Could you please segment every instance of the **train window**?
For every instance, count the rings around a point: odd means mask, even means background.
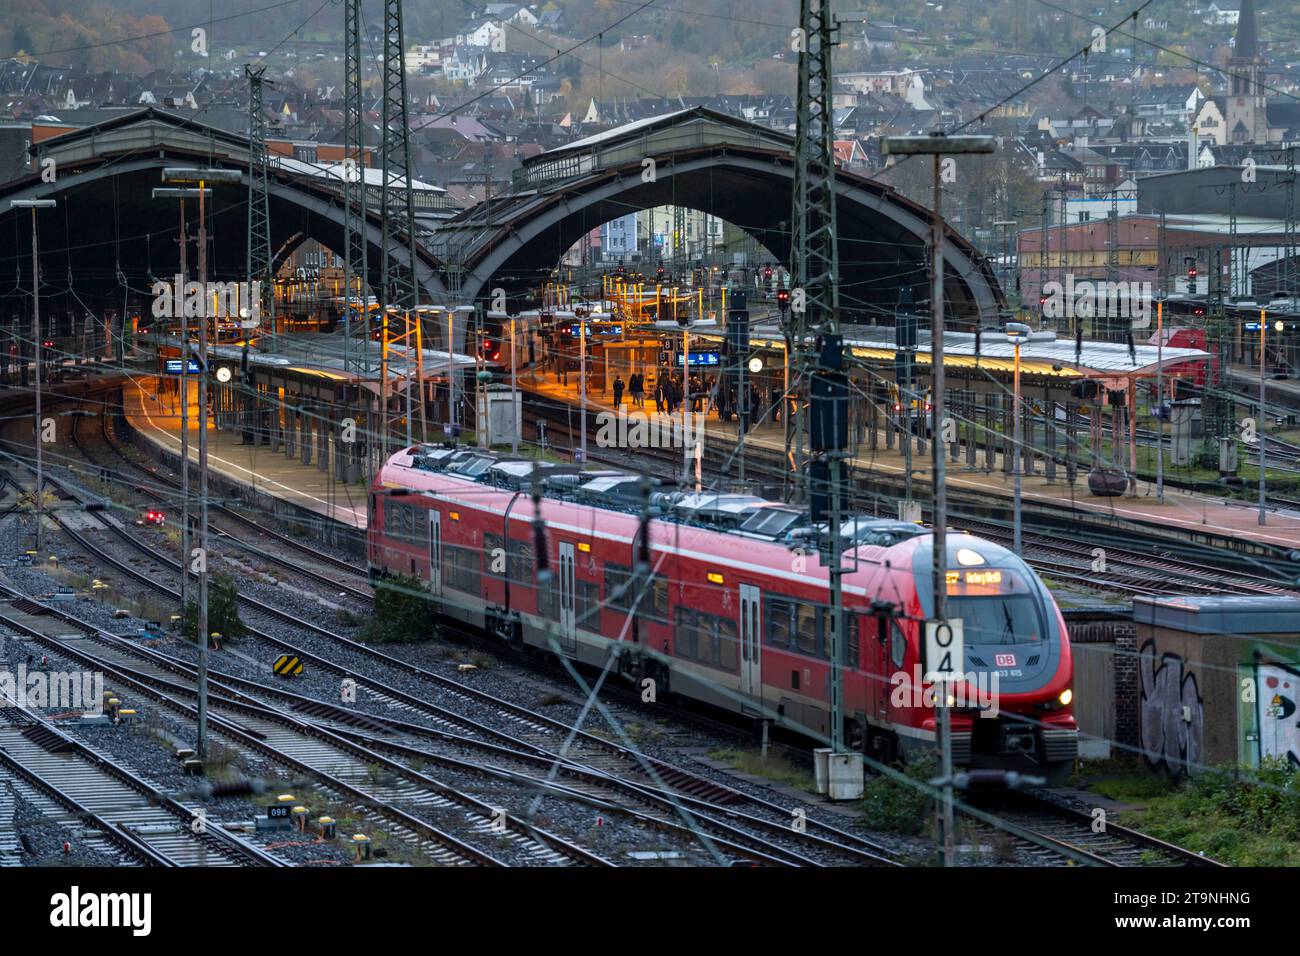
[[[696,655],[697,633],[696,629],[698,616],[697,612],[683,607],[678,607],[676,617],[674,651],[675,655],[682,658],[694,659]]]
[[[630,610],[634,596],[634,590],[628,586],[631,575],[631,568],[613,563],[606,563],[603,569],[605,601],[610,608],[620,610]]]
[[[384,529],[386,536],[399,541],[411,542],[417,540],[415,533],[417,525],[417,516],[421,514],[415,507],[390,500],[384,503]]]
[[[556,578],[553,576],[546,581],[534,581],[537,589],[538,613],[543,617],[554,620],[558,620],[558,603],[556,597]]]
[[[444,542],[443,576],[448,586],[469,593],[477,593],[480,586],[481,560],[479,552],[471,548],[449,545]]]
[[[902,668],[906,654],[907,640],[896,620],[890,618],[891,642],[891,661],[896,668]]]
[[[665,623],[669,622],[669,589],[667,580],[662,575],[654,574],[647,616],[658,622]]]
[[[785,648],[790,646],[790,637],[792,614],[792,605],[784,599],[768,596],[766,600],[766,611],[767,631],[765,643],[773,647]]]
[[[845,613],[844,645],[841,655],[841,663],[847,666],[856,667],[859,661],[858,617]],[[826,660],[830,660],[830,632],[831,608],[824,606],[817,606],[817,642],[819,650],[819,656]]]
[[[534,562],[532,545],[526,541],[511,539],[507,546],[507,573],[512,583],[528,586],[533,585],[534,569]]]
[[[504,556],[503,540],[501,536],[491,533],[484,533],[483,540],[483,552],[485,559],[487,573],[493,577],[500,578],[508,572],[501,560]]]
[[[1038,642],[1044,638],[1045,629],[1035,596],[1028,594],[1003,594],[995,596],[950,598],[951,616],[963,618],[967,644],[999,644],[1006,645]]]
[[[799,604],[794,607],[795,614],[793,634],[795,648],[802,653],[812,655],[818,654],[818,643],[817,608],[809,604]]]
[[[726,619],[716,618],[718,634],[718,665],[730,672],[736,670],[736,663],[737,627],[736,622]]]
[[[685,608],[678,608],[676,615],[675,642],[675,654],[680,657],[694,660],[709,666],[735,671],[736,667],[737,626],[735,621]]]
[[[600,607],[599,586],[593,583],[580,580],[575,580],[574,601],[575,613],[578,625],[597,631],[600,627],[595,619]]]
[[[630,567],[613,563],[606,563],[603,570],[604,591],[606,606],[623,611],[631,610],[635,605],[641,617],[666,623],[668,619],[668,586],[662,576],[654,576],[647,591],[637,604],[638,588],[629,584],[633,575]]]

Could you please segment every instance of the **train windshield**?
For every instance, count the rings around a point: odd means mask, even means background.
[[[1025,578],[1012,569],[953,569],[948,572],[949,616],[963,619],[965,641],[971,644],[997,644],[1006,645],[1038,642],[1046,637],[1046,626],[1037,600]]]
[[[1005,594],[999,595],[954,597],[949,600],[948,616],[963,620],[964,639],[967,644],[1004,645],[1032,643],[1044,640],[1046,636],[1043,620],[1035,597],[1030,594]]]

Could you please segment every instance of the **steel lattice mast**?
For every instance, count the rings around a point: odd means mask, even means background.
[[[385,0],[382,69],[382,101],[381,276],[379,300],[383,324],[381,361],[382,425],[383,456],[386,460],[393,427],[404,420],[406,445],[413,443],[413,390],[421,391],[420,412],[423,417],[422,343],[417,309],[420,303],[416,268],[415,224],[412,182],[402,0]],[[387,405],[389,363],[395,354],[401,357],[406,377],[405,410],[394,412]],[[412,365],[415,369],[414,381],[410,375]]]
[[[247,281],[261,281],[263,315],[267,325],[267,335],[273,337],[275,332],[275,299],[273,261],[270,233],[269,200],[269,162],[266,137],[267,131],[263,100],[265,67],[253,68],[246,65],[245,70],[249,85],[249,178],[248,190]]]
[[[361,77],[361,0],[345,0],[345,43],[343,200],[345,216],[344,264],[345,276],[344,317],[344,361],[346,370],[359,373],[373,372],[369,362],[368,258],[365,232],[367,197],[365,180],[366,146]],[[359,328],[353,328],[351,303],[354,290],[359,304]]]
[[[794,38],[798,46],[797,126],[794,156],[790,270],[792,286],[791,305],[785,325],[787,393],[794,399],[795,413],[786,415],[785,438],[789,475],[805,474],[803,412],[799,395],[806,392],[806,376],[802,358],[805,335],[811,330],[838,331],[839,307],[833,141],[831,61],[834,28],[828,0],[801,0],[800,27]],[[794,495],[804,493],[796,477]]]
[[[844,368],[840,328],[836,226],[836,173],[833,148],[832,53],[836,29],[828,0],[801,0],[797,127],[794,158],[794,190],[792,206],[791,269],[794,284],[789,322],[786,329],[787,387],[799,392],[798,383],[808,384],[811,458],[805,470],[803,460],[803,422],[796,422],[798,457],[789,459],[795,468],[808,473],[812,521],[826,521],[826,535],[819,548],[828,570],[831,606],[828,648],[830,660],[830,743],[833,760],[846,753],[842,680],[845,618],[843,613],[841,524],[844,513],[843,475],[848,449],[848,383]],[[808,332],[816,335],[816,363],[809,363],[804,356]],[[793,369],[798,349],[798,371]]]

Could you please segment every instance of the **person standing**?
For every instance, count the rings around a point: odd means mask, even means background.
[[[625,388],[625,384],[620,375],[616,377],[612,385],[614,400],[614,405],[616,410],[621,406],[623,393]]]

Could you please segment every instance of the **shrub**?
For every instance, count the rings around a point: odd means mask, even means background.
[[[246,628],[239,615],[237,590],[234,580],[227,574],[215,574],[209,579],[208,594],[208,633],[219,632],[223,640],[238,639],[246,634]],[[192,640],[196,640],[198,625],[198,607],[197,600],[186,601],[182,614],[182,633]]]
[[[374,612],[360,634],[363,640],[377,643],[398,642],[412,642],[431,639],[436,633],[435,614],[427,592],[419,578],[407,574],[381,580],[375,589]]]
[[[926,753],[917,756],[901,769],[902,775],[912,783],[881,775],[868,779],[864,791],[863,802],[867,823],[874,828],[906,834],[917,835],[928,829],[931,821],[931,798],[928,783],[937,773],[937,762],[933,754]]]

